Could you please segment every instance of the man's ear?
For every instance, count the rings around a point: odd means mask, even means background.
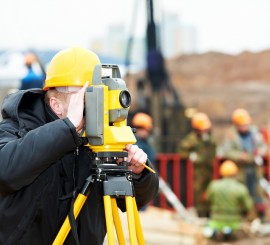
[[[63,106],[61,102],[58,98],[54,97],[50,97],[50,106],[51,108],[58,117],[61,118],[61,115],[62,117],[64,111],[63,110]]]

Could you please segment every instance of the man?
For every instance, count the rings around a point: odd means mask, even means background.
[[[199,217],[207,217],[209,214],[209,203],[205,200],[204,195],[207,187],[210,181],[212,180],[214,160],[216,155],[216,144],[213,138],[211,131],[212,126],[211,122],[209,118],[206,114],[201,112],[196,112],[193,116],[191,120],[192,128],[193,130],[184,138],[180,142],[178,147],[178,151],[183,159],[189,159],[193,162],[194,166],[194,173],[193,177],[194,185],[194,207],[195,207]]]
[[[21,83],[20,90],[24,90],[32,88],[42,88],[45,79],[45,75],[42,70],[39,72],[35,70],[33,66],[38,64],[39,68],[40,67],[42,66],[38,59],[37,60],[37,56],[32,53],[27,53],[25,56],[25,65],[27,69],[27,74],[21,79]]]
[[[153,121],[151,116],[145,113],[141,112],[137,112],[133,117],[132,120],[132,126],[136,128],[136,135],[135,133],[136,139],[136,143],[139,147],[140,148],[144,150],[144,151],[147,155],[149,160],[153,163],[155,160],[155,153],[154,149],[150,143],[149,140],[149,136],[150,138],[153,128]]]
[[[22,91],[8,96],[3,103],[2,110],[3,120],[0,124],[0,216],[1,223],[0,230],[0,244],[42,244],[47,245],[52,243],[69,211],[71,202],[70,195],[77,189],[81,188],[87,177],[91,174],[92,164],[90,157],[91,149],[83,145],[83,141],[80,134],[84,126],[84,101],[85,91],[89,80],[91,84],[94,66],[100,63],[99,58],[92,52],[79,47],[64,50],[55,55],[48,68],[44,91],[39,89]],[[81,244],[102,244],[106,234],[102,187],[102,183],[96,181],[77,219],[78,236]],[[147,159],[147,155],[135,145],[128,144],[125,149],[128,153],[129,168],[133,171],[135,178],[133,182],[138,209],[154,198],[158,190],[158,177],[144,168],[143,163],[151,164]],[[74,237],[70,233],[66,240],[66,244],[74,244]],[[120,209],[125,210],[125,206],[119,203]]]
[[[236,163],[239,169],[238,179],[246,185],[253,199],[259,218],[263,219],[265,212],[265,205],[263,199],[263,195],[262,190],[260,186],[259,181],[262,176],[262,172],[263,158],[267,152],[267,146],[264,142],[261,134],[259,130],[256,126],[251,124],[252,120],[250,115],[248,111],[242,108],[238,108],[233,111],[231,120],[232,120],[233,125],[226,131],[223,143],[220,147],[220,152],[223,158],[232,160]]]
[[[219,235],[216,233],[223,233],[225,239],[229,239],[233,231],[237,231],[241,229],[242,214],[250,211],[253,205],[253,203],[248,191],[245,185],[235,179],[238,171],[238,168],[235,163],[229,160],[225,160],[222,164],[220,168],[220,175],[224,178],[217,180],[212,180],[208,187],[206,194],[206,198],[210,201],[211,205],[211,212],[210,216],[209,227],[214,231],[216,236]]]
[[[150,138],[153,128],[153,121],[151,116],[145,113],[141,112],[136,112],[132,119],[132,126],[136,128],[136,135],[135,133],[136,139],[136,145],[144,151],[147,155],[149,160],[153,163],[154,163],[156,154],[153,147],[150,143],[149,140],[149,136]],[[141,211],[145,211],[147,207],[147,205],[146,205],[139,210]]]

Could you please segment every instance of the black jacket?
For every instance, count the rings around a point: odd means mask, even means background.
[[[68,119],[55,119],[44,103],[44,91],[37,89],[23,91],[7,96],[2,107],[2,115],[3,119],[0,126],[0,244],[14,244],[28,245],[32,244],[47,245],[52,243],[69,211],[71,200],[63,198],[73,191],[75,187],[81,187],[91,172],[91,163],[89,155],[90,149],[82,145],[81,139],[77,134],[73,125]],[[77,219],[78,233],[81,244],[102,244],[106,233],[102,189],[102,184],[96,182]],[[158,190],[158,177],[144,169],[141,179],[133,181],[138,208],[142,206],[154,198]],[[69,234],[65,244],[74,244],[73,236]]]

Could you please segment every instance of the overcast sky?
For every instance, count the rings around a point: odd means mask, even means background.
[[[132,31],[134,35],[140,36],[144,35],[146,22],[145,17],[146,0],[111,0],[9,0],[0,0],[0,49],[9,48],[64,48],[73,45],[82,45],[88,47],[91,40],[97,37],[105,36],[109,25],[120,22],[125,24],[125,29],[122,31],[128,36],[135,4],[137,4],[136,29]],[[181,22],[196,28],[198,40],[197,39],[198,52],[217,51],[231,53],[237,53],[247,50],[255,52],[270,48],[270,0],[154,0],[156,14],[164,14],[164,12],[172,12],[178,14]]]

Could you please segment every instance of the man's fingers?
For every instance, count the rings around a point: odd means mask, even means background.
[[[132,147],[129,151],[128,161],[133,165],[136,165],[134,166],[138,167],[144,163],[145,163],[147,159],[147,155],[146,154],[142,149],[138,148],[139,147],[135,145],[135,146]]]
[[[146,161],[146,154],[142,151],[144,150],[138,149],[140,150],[137,150],[135,154],[133,156],[132,160],[131,160],[133,164],[137,167],[138,167],[143,163]]]
[[[82,89],[84,91],[85,91],[89,84],[89,80],[88,82],[87,80]]]
[[[84,124],[83,119],[84,101],[85,90],[89,84],[88,80],[84,85],[77,93],[73,93],[70,95],[70,99],[67,113],[67,117],[69,118],[76,128],[78,130],[80,130]]]

